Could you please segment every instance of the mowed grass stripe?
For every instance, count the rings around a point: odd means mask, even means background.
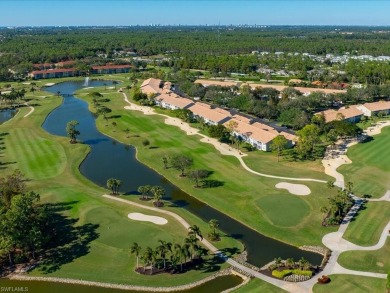
[[[358,216],[351,222],[346,231],[343,238],[355,244],[364,246],[368,246],[375,245],[379,240],[382,232],[384,228],[387,224],[390,218],[390,203],[386,202],[369,202],[363,210],[359,211]]]
[[[373,140],[368,142],[359,144],[351,147],[348,151],[347,155],[352,160],[352,164],[344,165],[338,169],[345,177],[346,181],[352,181],[355,187],[354,192],[359,196],[366,194],[376,198],[378,198],[384,195],[386,191],[390,189],[390,182],[389,178],[390,166],[390,127],[383,128],[381,134],[374,136]]]
[[[54,142],[41,138],[37,132],[29,129],[16,129],[11,132],[10,137],[11,147],[13,151],[11,154],[13,158],[13,161],[19,162],[20,168],[26,175],[28,178],[35,179],[49,178],[57,176],[57,175],[64,170],[66,157],[64,152],[61,146]]]

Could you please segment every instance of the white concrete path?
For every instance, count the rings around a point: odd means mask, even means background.
[[[327,150],[324,158],[322,161],[326,174],[335,178],[335,182],[334,185],[343,189],[345,188],[344,176],[336,170],[342,165],[345,164],[351,164],[352,162],[347,155],[347,149],[353,145],[359,143],[358,139],[351,139],[349,140],[340,140],[336,143],[334,147],[329,146]],[[367,136],[373,136],[381,133],[381,130],[385,127],[390,126],[390,121],[381,121],[374,126],[369,128],[364,131],[362,136],[360,139],[362,139]],[[390,201],[390,189],[385,194],[385,195],[378,199],[366,199],[369,201]]]
[[[25,118],[32,114],[35,110],[35,108],[31,106],[30,106],[27,102],[23,104],[30,108],[30,110],[27,114],[22,117]]]
[[[377,244],[369,247],[364,247],[356,245],[342,238],[351,220],[359,209],[362,203],[361,199],[354,197],[355,203],[351,210],[344,219],[337,232],[330,233],[325,235],[322,240],[323,244],[332,250],[332,254],[321,275],[342,274],[347,274],[381,278],[386,278],[386,274],[381,274],[370,272],[366,272],[351,270],[344,268],[337,263],[337,259],[342,252],[353,250],[376,250],[383,247],[389,234],[390,223],[385,227]],[[242,159],[244,155],[239,153],[233,149],[226,150],[218,141],[198,133],[199,131],[179,119],[160,114],[155,113],[151,107],[139,106],[130,102],[125,93],[123,93],[124,99],[131,106],[126,106],[125,109],[142,111],[146,115],[160,115],[166,117],[165,123],[177,126],[183,130],[189,135],[197,134],[203,137],[201,141],[213,144],[222,154],[231,155],[237,157],[241,164],[247,171],[260,176],[271,178],[300,181],[310,181],[326,183],[326,181],[308,178],[295,178],[275,176],[257,172],[249,168]],[[269,277],[244,266],[225,256],[207,240],[203,239],[202,242],[209,250],[224,258],[228,263],[237,268],[287,291],[297,293],[312,292],[313,285],[317,283],[317,279],[313,278],[307,281],[298,283],[291,283]],[[357,142],[352,142],[344,147],[332,157],[325,158],[323,162],[325,169],[325,173],[336,178],[336,186],[344,188],[344,176],[335,170],[341,165],[350,162],[347,156],[345,155],[347,147]],[[175,218],[188,230],[189,225],[183,218],[173,213],[168,211],[146,206],[108,195],[104,195],[104,197],[116,200],[140,207],[171,215]],[[370,130],[369,134],[372,135],[379,133],[381,128],[390,125],[390,121],[380,124],[379,130]],[[390,198],[390,190],[382,199]]]
[[[156,113],[153,108],[150,107],[137,105],[129,101],[126,93],[122,93],[126,102],[130,105],[123,107],[128,110],[135,110],[143,112],[146,115],[158,115],[166,117],[165,122],[166,124],[176,126],[183,130],[188,135],[198,135],[202,137],[200,141],[206,143],[212,144],[222,155],[228,155],[235,156],[239,161],[245,170],[253,174],[264,177],[270,178],[287,180],[294,181],[309,181],[322,183],[326,183],[326,181],[317,179],[307,178],[298,178],[277,176],[263,173],[257,172],[249,168],[241,158],[247,155],[239,152],[227,144],[221,143],[215,138],[211,138],[207,136],[200,133],[198,129],[192,127],[187,123],[178,118],[174,118],[163,114]]]
[[[272,278],[259,273],[245,266],[240,264],[234,260],[226,256],[221,252],[211,243],[207,239],[203,238],[204,239],[199,239],[202,244],[208,249],[215,254],[224,259],[232,266],[248,273],[256,277],[272,284],[280,288],[284,288],[288,282],[283,281]],[[184,219],[180,216],[172,212],[159,208],[151,207],[147,206],[131,201],[110,195],[104,194],[103,197],[108,199],[117,201],[126,204],[149,210],[171,216],[179,222],[184,228],[188,230],[190,224]],[[297,290],[293,292],[298,292]]]

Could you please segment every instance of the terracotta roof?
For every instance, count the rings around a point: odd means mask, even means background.
[[[150,94],[162,93],[162,88],[161,90],[160,85],[162,81],[159,79],[150,78],[148,79],[143,81],[140,88],[143,93]]]
[[[175,94],[168,94],[164,93],[160,95],[155,99],[161,102],[163,102],[167,104],[181,108],[183,108],[187,107],[192,104],[193,104],[193,101],[189,99],[185,98],[183,98]]]
[[[330,122],[338,119],[339,114],[343,116],[345,120],[346,119],[347,119],[358,116],[363,115],[362,111],[361,111],[356,107],[359,105],[352,105],[347,108],[343,107],[337,110],[337,111],[332,109],[324,111],[315,114],[319,114],[323,113],[325,118],[325,122]]]
[[[31,74],[43,74],[52,73],[69,72],[73,72],[78,71],[74,68],[70,68],[68,69],[60,69],[44,70],[32,71]]]
[[[284,132],[278,132],[277,130],[270,126],[262,123],[256,122],[252,124],[247,123],[245,120],[240,120],[240,118],[244,116],[239,115],[235,115],[232,119],[224,124],[225,127],[227,127],[230,121],[234,121],[237,122],[237,127],[235,131],[240,134],[244,135],[262,143],[268,143],[279,135],[283,135],[287,140],[295,141],[298,139],[295,135]]]
[[[130,68],[133,66],[129,65],[105,65],[103,66],[92,66],[92,69],[96,70],[101,69],[121,69]]]
[[[231,119],[237,123],[237,127],[234,132],[244,135],[262,143],[267,143],[271,141],[277,136],[278,136],[278,132],[275,129],[269,130],[268,126],[260,123],[249,124],[236,119]],[[224,127],[228,127],[229,122],[224,123]],[[266,126],[268,127],[263,127]]]
[[[390,108],[390,101],[377,101],[379,102],[367,103],[366,103],[362,105],[368,109],[368,110],[376,112],[375,111],[389,110]]]
[[[232,118],[239,121],[249,124],[250,124],[252,119],[246,117],[238,114],[237,114],[232,117]]]
[[[196,115],[217,123],[218,123],[230,117],[230,114],[229,112],[219,108],[213,109],[212,109],[210,105],[203,103],[196,102],[192,107],[188,108],[192,113]]]
[[[194,83],[198,83],[203,85],[204,86],[220,86],[224,87],[239,86],[240,83],[238,82],[233,81],[229,81],[211,80],[199,79],[194,82]]]
[[[348,92],[346,90],[326,89],[319,88],[299,87],[292,87],[295,89],[305,94],[307,94],[315,92],[322,92],[327,94],[332,93],[344,93]],[[249,82],[245,84],[248,85],[253,89],[258,88],[256,87],[267,88],[273,88],[281,92],[283,89],[290,87],[288,86],[280,85],[262,84],[258,84]]]

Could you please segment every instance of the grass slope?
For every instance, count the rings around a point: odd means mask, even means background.
[[[3,162],[9,162],[2,166],[2,176],[18,168],[22,170],[30,180],[27,182],[29,190],[33,190],[39,193],[43,202],[56,204],[64,217],[61,228],[70,227],[69,222],[76,226],[60,234],[68,239],[67,243],[57,249],[55,254],[31,273],[32,275],[61,277],[128,284],[169,286],[189,283],[203,278],[218,270],[227,266],[210,256],[206,264],[185,274],[173,275],[164,274],[151,277],[139,275],[133,271],[136,263],[135,257],[130,255],[129,249],[132,242],[138,242],[143,248],[147,246],[156,247],[158,239],[181,243],[187,232],[176,220],[170,218],[167,225],[161,226],[131,220],[127,218],[127,213],[138,211],[153,215],[159,214],[111,201],[100,196],[108,191],[98,187],[90,182],[79,173],[78,166],[89,151],[88,146],[82,144],[70,145],[67,138],[50,135],[40,127],[49,112],[62,103],[60,98],[51,96],[44,99],[39,97],[41,93],[35,93],[34,101],[37,105],[34,113],[26,118],[20,113],[11,120],[0,126],[0,133],[7,133],[0,137],[0,141],[3,145],[1,152]],[[179,214],[192,224],[197,224],[204,232],[208,224],[182,209]],[[241,250],[241,245],[230,238],[219,243],[222,248],[236,246]],[[76,238],[69,238],[71,233]]]
[[[312,191],[311,195],[294,199],[299,209],[285,209],[283,213],[268,207],[266,216],[261,207],[261,199],[268,196],[275,199],[275,206],[279,195],[289,198],[289,192],[273,187],[282,180],[261,177],[250,173],[244,170],[235,157],[221,155],[212,145],[199,142],[199,136],[188,136],[176,127],[164,124],[164,118],[156,115],[150,116],[143,115],[141,112],[124,110],[125,103],[122,94],[113,92],[104,95],[110,101],[104,104],[114,111],[109,115],[120,118],[110,118],[108,123],[99,116],[97,122],[98,128],[105,133],[125,143],[131,144],[138,148],[137,156],[139,160],[156,170],[180,188],[190,194],[268,236],[296,245],[310,244],[319,245],[324,234],[335,230],[336,228],[321,228],[321,218],[320,207],[327,203],[328,191],[324,193],[324,184],[311,182],[305,183]],[[194,167],[214,171],[209,179],[218,181],[222,186],[215,188],[204,188],[194,189],[192,182],[185,178],[179,178],[178,171],[171,168],[164,170],[161,158],[164,154],[170,155],[180,153],[191,156],[194,160]],[[309,175],[306,173],[300,174],[298,166],[294,174],[289,173],[283,175],[299,177]],[[87,100],[92,105],[91,100],[84,95],[90,90],[84,90],[79,92],[80,97]],[[271,219],[275,219],[280,218],[282,225],[287,227],[276,227]],[[148,139],[152,148],[145,148],[142,144],[143,139]],[[128,128],[130,132],[130,138],[126,137],[124,130]],[[272,207],[272,199],[267,205]],[[100,90],[106,94],[107,90]],[[95,109],[90,106],[91,111]],[[111,123],[115,121],[115,126]]]
[[[367,271],[386,274],[390,272],[390,238],[388,238],[387,242],[381,249],[373,251],[350,251],[342,253],[339,258],[338,261],[343,267],[354,270]]]
[[[350,275],[330,275],[331,281],[329,284],[322,285],[318,284],[314,285],[313,290],[314,293],[329,293],[327,292],[338,293],[353,292],[353,293],[382,292],[386,292],[386,280],[382,279]]]
[[[355,145],[348,149],[348,157],[352,160],[352,164],[344,165],[337,170],[344,175],[346,182],[350,181],[354,183],[354,191],[360,196],[365,195],[369,195],[374,198],[378,198],[383,196],[387,190],[390,190],[389,171],[390,173],[390,127],[382,128],[382,133],[373,137],[371,141]]]
[[[343,237],[347,240],[355,244],[363,246],[369,246],[374,245],[377,243],[384,228],[387,224],[390,218],[390,202],[368,202],[363,210],[359,211],[358,215],[349,225]]]

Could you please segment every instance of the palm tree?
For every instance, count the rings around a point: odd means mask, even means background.
[[[295,262],[293,258],[289,258],[286,260],[286,264],[289,268],[293,268],[295,264]]]
[[[280,267],[282,263],[282,259],[279,257],[277,258],[275,258],[274,261],[276,266],[279,267]]]
[[[156,250],[158,251],[160,255],[163,260],[164,266],[164,270],[166,267],[166,256],[168,252],[171,252],[172,247],[172,243],[161,240],[159,240],[160,245],[158,246]]]
[[[150,188],[149,187],[151,186],[146,185],[144,186],[139,186],[137,190],[138,192],[142,194],[142,199],[146,199],[147,195],[148,191],[149,193]]]
[[[190,258],[189,246],[187,245],[174,244],[174,248],[175,254],[179,260],[180,261],[181,271],[183,270],[183,258],[185,263],[187,259],[189,256]]]
[[[348,193],[348,195],[352,193],[353,185],[353,183],[349,181],[349,182],[346,183],[346,188],[345,188]]]
[[[137,262],[136,270],[138,267],[139,261],[139,257],[141,249],[141,247],[137,244],[139,243],[134,242],[133,243],[130,249],[131,253],[131,254],[135,254]]]
[[[186,246],[187,244],[190,249],[191,253],[191,258],[193,259],[195,256],[198,249],[198,238],[193,234],[188,237],[184,239]]]
[[[122,181],[118,179],[115,179],[115,194],[119,194],[119,188],[122,184]]]
[[[151,191],[154,196],[155,201],[157,206],[160,206],[161,202],[161,198],[165,195],[165,189],[160,186],[153,186],[151,189]]]
[[[112,82],[116,90],[116,85],[119,83],[116,81],[114,81]]]
[[[310,268],[310,264],[303,256],[298,262],[299,266],[301,270]]]
[[[107,180],[107,184],[106,182],[108,188],[111,189],[113,196],[115,193],[115,180],[117,179],[111,178]]]
[[[146,266],[149,264],[151,264],[153,269],[152,257],[153,259],[153,253],[154,253],[152,248],[151,247],[147,247],[144,253],[143,254],[144,264],[145,262]],[[144,270],[145,272],[145,267]],[[152,268],[151,271],[152,273]]]
[[[217,234],[216,230],[219,226],[219,221],[216,219],[211,219],[208,224],[209,224],[210,229],[212,230],[212,234],[214,239],[218,238],[219,235]]]
[[[203,237],[200,229],[197,225],[193,225],[188,228],[189,231],[188,234],[190,236],[192,235],[200,237],[201,240],[203,240]]]

